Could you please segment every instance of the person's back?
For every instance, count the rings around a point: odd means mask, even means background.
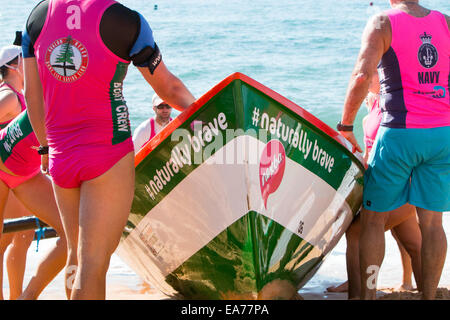
[[[57,157],[69,150],[73,152],[80,148],[84,154],[87,145],[96,145],[95,149],[89,150],[91,160],[109,153],[113,158],[112,163],[133,149],[127,106],[122,95],[122,85],[130,62],[118,57],[105,46],[99,32],[101,18],[106,9],[115,3],[114,1],[78,1],[54,0],[49,3],[47,20],[34,46],[40,77],[43,85],[46,113],[47,137],[51,156]],[[67,186],[72,186],[63,182],[55,176],[57,183]],[[110,149],[111,145],[118,148]]]
[[[381,90],[381,107],[383,111],[382,126],[393,128],[428,128],[450,126],[449,82],[450,72],[450,33],[445,16],[437,11],[430,10],[417,6],[416,10],[410,10],[409,13],[399,9],[388,10],[385,14],[389,17],[391,28],[391,45],[389,49],[383,56],[380,62],[379,67]]]
[[[73,299],[105,298],[105,278],[111,256],[118,244],[130,211],[134,190],[134,156],[128,112],[122,93],[122,86],[129,63],[133,62],[149,85],[162,97],[182,111],[196,100],[182,82],[167,69],[153,37],[153,32],[143,16],[112,0],[44,0],[33,9],[27,21],[23,47],[25,66],[25,95],[29,108],[30,120],[39,142],[42,159],[42,170],[52,175],[55,193],[68,236],[69,257],[67,261],[68,265],[77,266],[74,286],[66,281],[66,293]],[[114,193],[114,201],[109,200]]]

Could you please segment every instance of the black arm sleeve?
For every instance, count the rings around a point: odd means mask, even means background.
[[[100,34],[103,41],[107,48],[120,58],[129,61],[133,60],[137,64],[134,60],[145,61],[149,61],[152,57],[160,55],[158,48],[147,47],[135,54],[131,58],[130,54],[141,32],[141,19],[139,14],[135,11],[130,9],[119,3],[115,3],[108,8],[103,15],[100,24]],[[42,30],[47,18],[47,13],[49,5],[49,0],[43,0],[33,9],[26,23],[26,31],[24,35],[24,47],[26,47],[26,52],[25,56],[34,56],[34,45]]]
[[[47,17],[48,6],[49,4],[49,0],[44,0],[37,4],[33,10],[28,18],[26,25],[26,31],[24,36],[26,39],[27,52],[25,52],[25,56],[34,56],[34,45],[41,32]]]
[[[103,15],[100,25],[100,34],[105,45],[115,54],[121,58],[128,61],[131,61],[130,53],[132,48],[138,37],[140,28],[140,21],[139,14],[135,11],[131,10],[124,6],[118,3],[116,3],[108,8]]]

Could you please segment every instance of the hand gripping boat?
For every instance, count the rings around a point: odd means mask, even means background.
[[[289,299],[311,278],[345,232],[361,205],[363,168],[359,158],[352,153],[349,143],[335,131],[298,106],[243,74],[235,73],[225,79],[199,99],[142,148],[136,155],[136,189],[131,212],[117,253],[140,276],[169,296],[190,299]]]

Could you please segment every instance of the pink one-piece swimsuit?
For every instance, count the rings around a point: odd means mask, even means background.
[[[0,170],[0,178],[9,188],[13,189],[32,178],[40,172],[41,157],[37,152],[39,143],[34,133],[26,110],[25,110],[11,121],[8,126],[0,130],[0,156],[3,163],[14,175],[8,173]]]
[[[50,0],[46,20],[40,35],[34,45],[40,78],[43,86],[46,116],[45,120],[49,150],[49,171],[56,185],[65,188],[77,188],[84,181],[90,180],[103,174],[128,153],[133,151],[133,147],[128,109],[122,93],[123,82],[130,62],[119,58],[107,48],[101,38],[99,29],[102,16],[106,9],[117,2],[110,0],[99,1],[79,0]]]

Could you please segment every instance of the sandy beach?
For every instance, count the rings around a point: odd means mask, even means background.
[[[147,284],[114,253],[107,276],[107,289],[106,300],[154,300],[169,299],[150,284]],[[347,300],[347,293],[331,293],[325,291],[327,287],[339,284],[346,280],[345,259],[346,239],[342,238],[315,275],[299,292],[303,300]],[[389,231],[386,235],[386,255],[380,273],[378,285],[378,299],[401,300],[409,300],[420,299],[420,295],[416,292],[400,292],[396,289],[400,284],[402,273],[400,255],[395,241]],[[33,242],[28,251],[27,262],[24,284],[28,283],[43,252],[49,248],[56,239],[47,239],[39,242],[39,249],[36,253],[36,242]],[[41,300],[65,300],[64,283],[63,275],[61,272],[45,289],[39,298]],[[447,252],[447,258],[441,278],[439,289],[436,299],[443,300],[450,300],[450,264]],[[450,230],[450,213],[445,213],[443,221],[448,238]],[[5,275],[4,284],[4,295],[7,300],[9,294],[9,284]]]

